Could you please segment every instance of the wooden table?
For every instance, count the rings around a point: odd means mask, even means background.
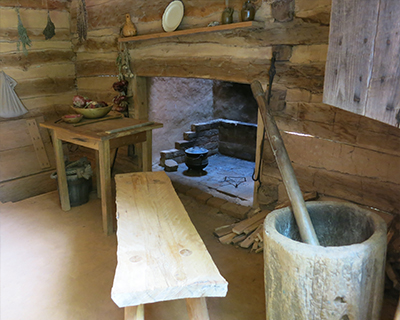
[[[108,235],[113,233],[113,203],[111,187],[111,175],[110,150],[119,147],[138,143],[142,143],[142,161],[143,171],[151,171],[152,165],[152,130],[163,126],[162,124],[128,118],[120,118],[91,123],[89,119],[84,119],[76,126],[62,122],[57,123],[51,122],[45,122],[40,124],[42,127],[50,129],[52,136],[57,168],[58,184],[61,206],[64,211],[70,210],[70,204],[62,144],[63,141],[75,144],[96,150],[96,156],[97,192],[99,197],[101,197],[102,208],[103,230]],[[89,122],[82,126],[83,121]]]

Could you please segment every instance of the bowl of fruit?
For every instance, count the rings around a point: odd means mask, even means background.
[[[112,110],[112,105],[108,105],[107,103],[103,101],[97,102],[78,95],[73,97],[73,106],[70,107],[77,113],[83,115],[84,118],[88,118],[93,119],[100,118],[105,116]]]

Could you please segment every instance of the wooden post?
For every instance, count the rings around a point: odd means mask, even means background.
[[[133,109],[130,113],[130,117],[140,120],[148,120],[148,112],[149,114],[148,105],[147,80],[147,77],[143,77],[135,76],[131,83],[130,87],[133,94]],[[144,162],[149,160],[144,158],[145,153],[148,155],[147,151],[142,148],[145,148],[144,144],[135,144],[135,152],[138,158],[138,164],[139,168],[143,171],[152,171],[143,169],[148,166]],[[151,156],[150,159],[151,162]]]
[[[207,308],[206,300],[203,296],[202,298],[194,298],[186,299],[186,303],[189,317],[190,320],[210,320]]]
[[[152,171],[152,131],[150,130],[146,132],[146,141],[142,143],[142,171],[145,172]]]
[[[124,320],[144,320],[144,306],[142,303],[142,305],[130,307],[125,307],[124,310]]]
[[[112,214],[113,210],[113,206],[111,186],[111,181],[110,158],[110,145],[109,140],[105,140],[99,143],[99,167],[101,191],[101,201],[102,205],[103,221],[103,231],[108,235],[113,234],[113,216]]]
[[[69,197],[68,187],[65,168],[64,158],[62,145],[62,141],[57,137],[57,133],[52,129],[53,144],[54,148],[57,172],[58,187],[61,205],[61,207],[65,212],[71,209]]]

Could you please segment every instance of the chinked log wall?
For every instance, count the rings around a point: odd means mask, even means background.
[[[53,153],[49,137],[46,130],[39,129],[44,146],[44,150],[34,145],[26,119],[33,119],[44,121],[42,116],[56,118],[65,113],[75,92],[75,55],[71,47],[69,1],[65,0],[50,0],[46,1],[24,0],[3,0],[0,4],[0,69],[13,78],[18,82],[15,91],[29,112],[22,117],[10,119],[0,118],[1,133],[0,152],[0,201],[14,201],[56,189],[55,181],[50,179],[50,173],[54,171]],[[22,22],[32,43],[27,56],[17,49],[18,33],[17,29],[18,21],[15,9],[18,5]],[[55,25],[56,36],[47,41],[42,33],[47,23],[47,10],[49,10],[51,19]],[[37,156],[37,152],[44,152],[50,160],[49,165],[40,163]]]
[[[278,51],[277,76],[274,85],[273,105],[277,119],[303,191],[315,191],[394,213],[400,212],[400,202],[397,195],[400,191],[400,152],[400,131],[387,125],[323,104],[322,98],[324,71],[327,51],[330,10],[330,1],[324,0],[317,1],[297,0],[293,21],[287,21],[292,1],[258,2],[257,20],[265,22],[265,29],[230,31],[134,42],[128,45],[132,59],[132,67],[135,73],[143,77],[164,76],[208,78],[245,83],[258,79],[266,85],[270,59],[273,51]],[[181,30],[207,25],[209,21],[218,20],[223,7],[215,2],[208,3],[206,8],[193,0],[187,7]],[[269,147],[264,149],[261,184],[257,196],[258,202],[263,203],[263,191],[269,192],[271,188],[263,188],[275,182],[282,187],[279,173],[271,159]],[[140,33],[159,32],[159,29],[146,30],[146,26],[154,24],[142,20],[130,10]],[[242,1],[230,1],[231,5],[239,12]],[[157,10],[159,20],[164,6]],[[204,9],[196,9],[196,4]],[[263,134],[260,127],[259,137]]]
[[[400,134],[398,129],[322,104],[323,79],[329,32],[330,0],[295,0],[293,21],[289,21],[287,13],[294,6],[292,1],[259,1],[255,3],[258,9],[256,19],[265,22],[265,28],[254,30],[238,30],[152,40],[127,44],[132,58],[132,68],[139,77],[133,83],[136,90],[146,88],[146,77],[165,76],[209,78],[246,83],[258,78],[266,85],[270,59],[273,51],[279,52],[273,102],[276,116],[301,185],[304,191],[316,190],[325,194],[339,197],[395,213],[400,212],[400,201],[397,196],[400,191],[399,166]],[[86,0],[89,20],[88,40],[81,44],[77,42],[76,27],[77,2],[73,0],[71,4],[71,18],[72,42],[76,57],[76,69],[78,92],[94,98],[109,101],[115,95],[111,87],[116,78],[115,59],[117,55],[117,40],[120,27],[123,23],[125,13],[129,12],[140,34],[161,32],[161,15],[169,0],[148,1]],[[194,1],[185,1],[185,17],[180,29],[186,29],[205,26],[212,21],[218,21],[225,5],[219,1]],[[266,148],[263,157],[261,181],[258,197],[262,204],[264,187],[273,181],[279,182],[279,175]],[[237,22],[242,0],[231,0],[230,4],[236,10],[235,17]],[[142,108],[135,105],[135,117],[147,117]],[[135,96],[136,102],[146,103],[145,89],[143,95]],[[293,135],[284,131],[305,134],[309,136]],[[69,51],[64,48],[53,48],[47,50]],[[63,1],[48,1],[54,3],[66,5]],[[262,137],[262,129],[259,125],[259,141]],[[19,2],[34,3],[29,0]],[[23,63],[17,63],[20,69]]]

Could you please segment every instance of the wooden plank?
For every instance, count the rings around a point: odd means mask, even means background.
[[[252,217],[248,219],[242,221],[237,224],[232,230],[233,232],[237,234],[241,234],[247,227],[260,220],[266,217],[266,215],[271,211],[265,210],[263,210]]]
[[[15,89],[15,91],[18,95],[20,99],[38,97],[48,95],[54,95],[55,91],[60,94],[73,91],[75,88],[75,76],[73,77],[45,78],[39,79],[23,80],[19,82]]]
[[[398,88],[400,84],[400,63],[398,57],[400,50],[400,40],[398,36],[400,27],[397,17],[400,12],[400,3],[395,0],[374,0],[362,1],[334,0],[332,4],[331,28],[324,90],[324,102],[349,111],[370,117],[394,126],[400,122],[396,117],[400,110],[400,95]]]
[[[250,235],[242,242],[240,243],[240,247],[245,248],[249,248],[253,243],[258,236],[258,234],[262,232],[263,230],[263,224],[260,224],[254,232]]]
[[[389,131],[392,129],[397,130],[389,125],[360,115],[326,105],[310,103],[288,103],[284,112],[275,113],[275,119],[281,131],[296,132],[302,134],[306,134],[325,139],[330,140],[385,153],[400,156],[400,131]]]
[[[117,227],[118,249],[117,253],[118,261],[111,297],[118,306],[122,307],[182,298],[196,298],[208,296],[225,296],[227,291],[227,282],[223,279],[175,192],[171,182],[164,171],[163,172],[133,173],[116,175],[118,229]]]
[[[14,137],[11,139],[3,139],[5,138],[0,139],[0,151],[4,151],[17,148],[28,146],[32,144],[28,129],[27,129],[25,120],[12,120],[10,121],[2,122],[0,126],[0,137]]]
[[[214,233],[215,236],[220,237],[221,237],[227,234],[232,232],[232,228],[237,224],[230,224],[228,225],[227,225],[219,227],[216,228],[213,233]]]
[[[394,173],[400,166],[400,156],[391,155],[375,151],[339,143],[333,141],[311,137],[305,137],[300,135],[285,133],[281,133],[292,162],[297,164],[304,165],[316,168],[323,168],[329,171],[335,171],[356,176],[372,178],[393,183],[400,184],[400,175]],[[305,148],[307,151],[306,155],[304,152]]]
[[[400,2],[396,0],[380,0],[379,15],[376,37],[374,42],[375,46],[373,56],[373,61],[371,79],[368,91],[368,99],[365,106],[365,116],[396,126],[400,121],[396,117],[400,111],[400,61],[399,57],[400,53],[400,23],[398,17],[400,14]]]
[[[224,244],[228,244],[232,243],[233,239],[237,236],[237,234],[233,232],[231,232],[227,234],[223,236],[222,236],[218,239],[220,243]]]
[[[40,166],[42,169],[45,168],[49,168],[50,166],[50,162],[46,152],[45,146],[44,145],[40,134],[38,125],[35,119],[29,119],[25,121],[27,122],[28,128],[32,141],[33,146]]]
[[[18,82],[22,81],[32,80],[36,80],[44,78],[56,78],[75,77],[75,66],[73,62],[67,61],[68,62],[56,63],[46,63],[42,65],[36,65],[27,67],[23,70],[18,68],[10,67],[3,68],[7,74]]]
[[[24,147],[0,151],[0,181],[6,181],[14,179],[39,173],[45,169],[51,167],[54,169],[55,165],[53,158],[46,168],[42,168],[40,164],[37,159],[37,154],[33,145],[31,145]],[[44,150],[47,150],[46,153],[52,154],[52,147],[50,142],[44,144]]]
[[[190,320],[210,320],[207,308],[206,299],[203,297],[199,298],[186,299],[186,303],[189,317]]]
[[[245,228],[243,231],[244,234],[248,235],[254,231],[259,227],[259,225],[263,223],[264,219],[261,219],[257,221]]]
[[[326,71],[324,87],[324,96],[323,101],[328,104],[353,112],[364,115],[365,113],[365,106],[368,96],[368,90],[370,78],[372,73],[374,44],[376,33],[376,28],[378,21],[379,0],[350,0],[333,0],[332,5],[328,55],[326,65]]]
[[[29,52],[28,56],[25,56],[22,52],[18,53],[12,53],[0,54],[0,58],[4,64],[9,68],[11,67],[24,69],[28,67],[42,64],[47,63],[59,63],[72,62],[74,58],[75,54],[72,50],[54,50],[50,49],[48,50],[44,50],[39,52],[35,51],[33,52]],[[39,36],[43,37],[42,32]]]
[[[172,32],[167,32],[135,36],[133,37],[119,38],[117,42],[128,42],[141,41],[145,40],[172,37],[188,35],[191,35],[199,33],[204,33],[222,31],[227,31],[235,29],[248,28],[264,28],[264,22],[254,21],[248,21],[246,22],[242,22],[216,26],[212,27],[207,27],[199,28],[184,30],[179,30]]]
[[[245,234],[240,234],[242,235],[237,235],[232,239],[231,243],[233,244],[237,244],[244,240],[245,238],[246,240],[247,235]]]
[[[14,202],[18,201],[41,194],[56,190],[57,186],[55,180],[49,178],[53,170],[41,172],[30,176],[20,178],[5,182],[0,182],[0,200],[2,203],[11,201]]]
[[[34,42],[34,46],[28,48],[29,53],[36,51],[40,52],[44,50],[71,50],[71,42],[69,41],[48,41],[42,40],[44,41],[36,41]],[[17,49],[17,43],[15,42],[2,42],[0,48],[0,53],[13,53],[18,54],[22,53]]]

